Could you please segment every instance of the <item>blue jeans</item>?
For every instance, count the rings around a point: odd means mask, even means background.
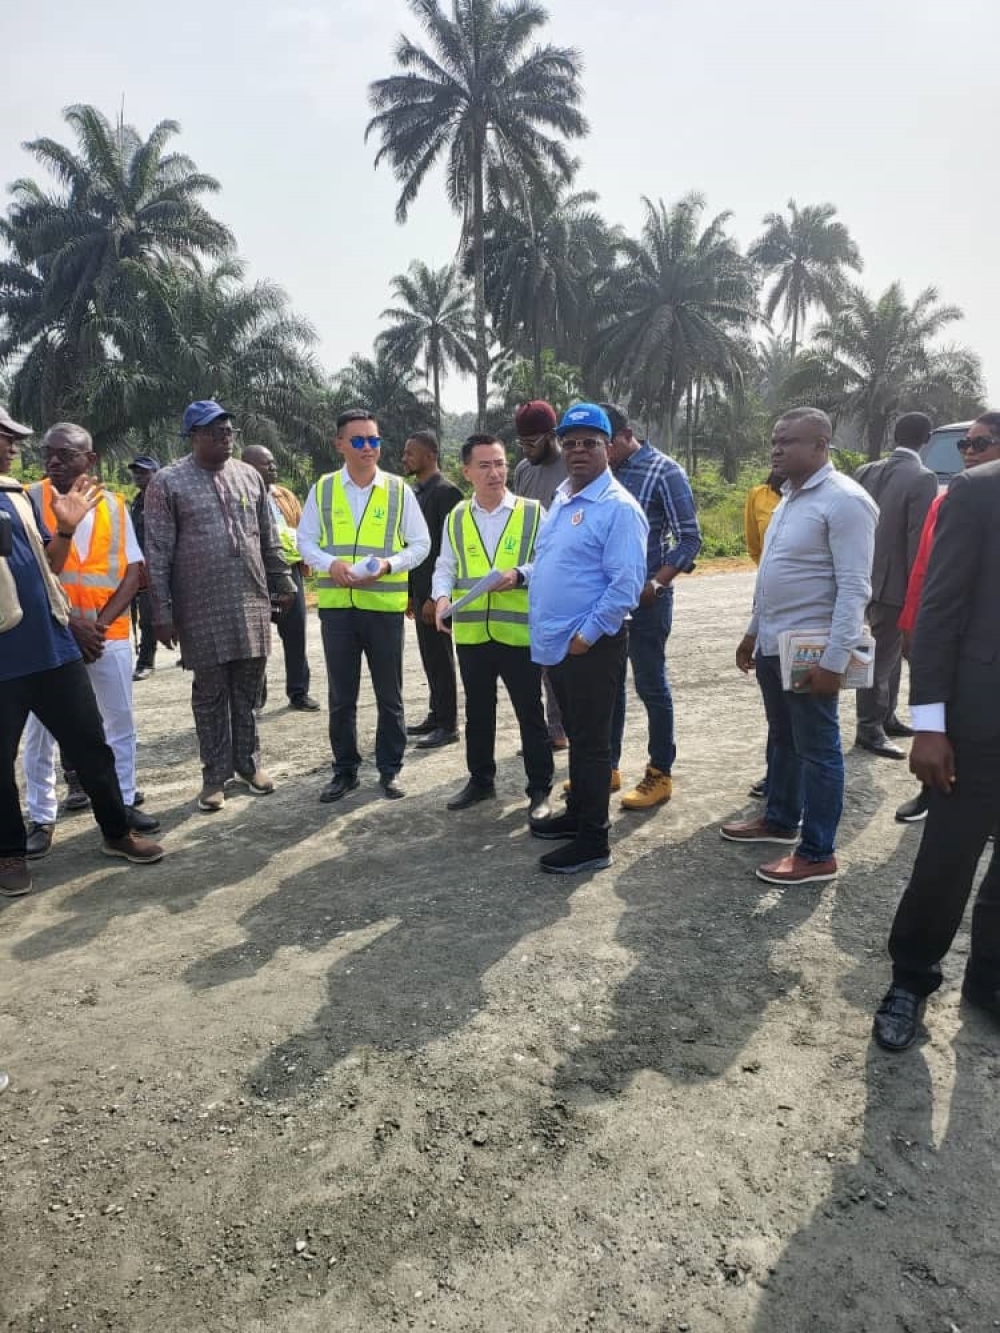
[[[675,757],[673,702],[666,669],[666,644],[672,624],[673,596],[669,591],[648,606],[637,607],[632,613],[628,639],[628,659],[631,663],[636,691],[646,710],[648,722],[649,764],[664,773],[670,775]],[[620,765],[625,722],[627,669],[623,669],[621,683],[612,719],[612,767],[617,769]]]
[[[769,727],[770,759],[765,820],[781,831],[793,831],[802,820],[802,832],[797,854],[808,861],[824,861],[834,854],[836,833],[843,809],[844,787],[844,765],[838,718],[838,697],[795,693],[783,690],[778,656],[756,656],[756,670]]]

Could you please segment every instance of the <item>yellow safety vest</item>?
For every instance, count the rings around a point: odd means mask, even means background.
[[[453,596],[455,601],[492,570],[507,570],[527,564],[532,558],[542,509],[537,500],[518,496],[491,561],[486,552],[468,501],[461,502],[449,513],[447,521],[448,536],[456,556],[457,574]],[[456,643],[470,645],[485,643],[490,640],[517,647],[529,647],[528,608],[528,588],[516,588],[509,591],[481,596],[453,616],[453,635]]]
[[[317,484],[316,497],[320,527],[319,546],[329,556],[352,565],[372,554],[386,560],[406,547],[401,533],[405,486],[400,478],[384,473],[372,488],[360,524],[356,526],[342,478],[342,470],[322,476]],[[351,608],[391,612],[405,612],[408,598],[408,576],[406,571],[388,573],[364,590],[337,587],[324,570],[316,579],[318,608]]]

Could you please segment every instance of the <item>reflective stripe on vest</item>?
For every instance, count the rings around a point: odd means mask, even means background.
[[[491,570],[507,570],[527,564],[532,557],[542,508],[536,500],[517,497],[492,559],[487,554],[468,502],[462,502],[449,514],[447,522],[449,539],[456,556],[455,601]],[[512,646],[528,647],[530,642],[528,626],[528,588],[517,588],[506,592],[489,594],[477,599],[453,617],[453,633],[456,644],[474,645],[492,640]]]
[[[75,543],[71,541],[66,563],[58,577],[75,612],[84,619],[95,620],[124,578],[127,567],[125,503],[122,497],[105,491],[102,501],[93,512],[93,524],[89,549],[85,558],[79,555]],[[47,480],[30,486],[29,493],[39,505],[44,522],[52,534],[58,530],[58,523],[52,508],[52,483]],[[130,631],[130,617],[127,609],[107,628],[107,639],[128,639]]]
[[[355,524],[340,471],[322,477],[317,484],[316,499],[319,522],[319,546],[329,556],[352,565],[370,554],[386,560],[405,548],[401,530],[405,484],[397,477],[382,473],[381,484],[373,485],[359,524]],[[326,571],[321,571],[316,580],[318,608],[355,608],[391,612],[405,612],[408,598],[408,575],[406,571],[388,573],[363,590],[337,587]]]

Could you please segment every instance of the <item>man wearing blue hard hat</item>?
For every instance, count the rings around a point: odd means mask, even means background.
[[[566,813],[532,822],[532,833],[540,838],[565,840],[567,844],[540,858],[540,868],[546,872],[568,874],[609,866],[609,816],[612,717],[627,649],[626,618],[638,603],[646,578],[646,550],[649,525],[640,505],[610,473],[608,453],[612,432],[608,414],[595,403],[577,403],[567,410],[557,428],[567,472],[539,533],[529,589],[529,619],[532,659],[548,670],[569,740],[569,788]]]
[[[289,576],[262,479],[255,469],[233,457],[234,433],[232,414],[214,400],[199,400],[185,408],[181,433],[192,444],[189,456],[155,473],[147,488],[145,504],[146,552],[157,639],[168,648],[180,644],[184,666],[193,672],[192,706],[204,773],[197,806],[208,814],[223,809],[226,784],[234,778],[256,796],[273,792],[275,784],[262,768],[254,710],[263,682],[270,645],[271,597],[283,608],[293,603],[297,589]]]

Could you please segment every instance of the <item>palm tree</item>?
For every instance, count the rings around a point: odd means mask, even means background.
[[[585,312],[589,310],[593,274],[608,258],[618,235],[610,231],[594,206],[598,196],[592,191],[568,193],[565,183],[556,181],[549,192],[516,207],[494,209],[487,215],[485,238],[485,294],[498,338],[506,346],[517,346],[532,358],[534,374],[531,397],[542,396],[543,348],[559,354],[569,343],[579,347],[585,337]]]
[[[401,35],[394,54],[401,72],[372,83],[369,96],[375,113],[366,128],[365,138],[376,132],[382,141],[374,164],[387,160],[403,187],[396,206],[397,221],[404,222],[429,170],[445,156],[448,200],[462,218],[462,241],[471,245],[473,259],[475,342],[478,420],[484,423],[487,409],[489,362],[485,292],[484,221],[488,194],[524,200],[547,189],[552,175],[568,181],[574,166],[560,137],[582,137],[587,125],[577,108],[581,98],[579,55],[572,49],[529,45],[547,20],[546,10],[528,0],[453,0],[450,19],[437,0],[408,0],[428,37],[429,51]]]
[[[749,257],[765,271],[776,279],[767,297],[765,311],[769,321],[781,305],[785,324],[791,326],[790,357],[795,358],[800,329],[811,306],[819,305],[832,317],[845,284],[844,268],[860,271],[862,267],[860,252],[843,223],[834,220],[835,206],[828,203],[799,209],[794,199],[788,201],[790,220],[777,213],[769,213],[763,220],[765,231],[750,248]]]
[[[383,310],[381,317],[390,321],[393,326],[379,335],[378,342],[390,359],[406,367],[422,362],[425,379],[432,382],[435,424],[439,440],[441,436],[441,379],[450,367],[469,374],[475,369],[473,332],[468,289],[458,276],[455,264],[434,270],[416,260],[407,273],[392,279],[393,295],[402,305]]]
[[[971,353],[955,349],[937,350],[930,344],[942,329],[963,316],[957,307],[939,304],[937,289],[928,286],[909,306],[899,283],[893,283],[879,298],[873,298],[857,287],[848,288],[844,302],[833,319],[814,332],[815,349],[802,357],[786,379],[786,392],[807,398],[838,416],[856,421],[866,438],[868,458],[877,459],[884,446],[890,421],[897,412],[931,405],[946,398],[973,408],[983,395],[977,360]]]
[[[173,262],[196,268],[201,257],[225,254],[234,243],[230,232],[204,209],[199,196],[219,190],[217,180],[198,172],[188,156],[165,152],[170,139],[180,131],[175,121],[161,121],[144,142],[133,126],[112,123],[96,108],[84,105],[68,107],[63,116],[77,138],[77,152],[47,137],[23,145],[59,182],[54,193],[25,178],[11,186],[13,199],[0,230],[12,257],[0,265],[0,302],[8,323],[0,343],[0,359],[23,356],[12,394],[15,410],[42,424],[81,408],[80,388],[87,375],[109,355],[105,318],[129,320],[149,298],[150,282],[162,265]]]
[[[721,213],[699,231],[705,201],[699,194],[689,194],[668,209],[661,199],[656,205],[644,197],[645,219],[640,239],[626,238],[621,244],[622,262],[607,290],[616,297],[605,324],[595,332],[589,368],[594,375],[609,382],[612,391],[629,401],[634,412],[662,421],[667,448],[672,444],[674,422],[687,391],[696,378],[728,385],[739,384],[749,363],[744,334],[758,317],[752,269],[724,228],[731,214]]]

